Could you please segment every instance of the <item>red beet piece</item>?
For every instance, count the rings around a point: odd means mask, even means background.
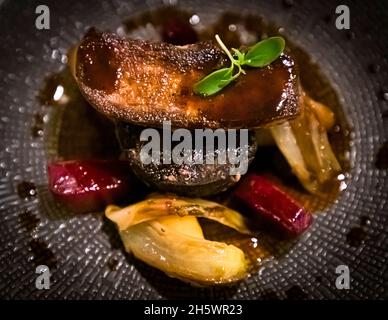
[[[189,23],[176,18],[172,18],[163,23],[161,32],[162,34],[163,41],[169,43],[176,45],[183,45],[195,43],[198,39],[197,34]]]
[[[287,236],[298,236],[306,230],[312,222],[312,215],[307,211],[269,179],[256,173],[252,173],[247,175],[241,183],[237,187],[234,192],[233,196],[254,213],[257,214]]]
[[[128,197],[133,189],[131,186],[131,176],[128,162],[117,160],[82,160],[78,161],[65,161],[48,164],[49,188],[56,200],[74,212],[90,212],[104,209],[107,204],[115,203]]]

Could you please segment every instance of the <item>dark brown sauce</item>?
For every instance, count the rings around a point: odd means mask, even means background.
[[[57,264],[57,260],[54,254],[48,247],[47,243],[43,240],[38,238],[38,239],[33,238],[33,232],[37,230],[40,220],[39,218],[30,211],[26,209],[20,213],[18,217],[18,221],[21,227],[26,231],[28,236],[30,239],[28,244],[29,250],[32,254],[30,260],[34,262],[36,266],[41,265],[46,265],[50,268],[56,268]]]
[[[77,74],[77,78],[81,79],[87,86],[93,89],[101,90],[108,94],[114,92],[120,76],[119,67],[120,62],[113,45],[107,40],[99,37],[94,29],[92,29],[85,35],[85,39],[91,39],[95,38],[92,43],[88,42],[83,42],[78,48],[77,55],[81,61],[88,61],[77,68],[76,72]]]
[[[26,181],[23,181],[17,184],[17,192],[20,198],[23,199],[31,199],[35,197],[36,197],[37,193],[36,187],[34,183]]]
[[[369,226],[370,226],[372,222],[370,218],[367,216],[361,216],[359,221],[359,225],[357,226],[352,227],[346,235],[346,243],[353,247],[359,247],[363,244],[367,237],[367,230]]]
[[[30,211],[28,210],[24,210],[19,214],[18,219],[21,226],[29,233],[33,232],[37,227],[40,221],[40,219]]]
[[[126,28],[126,31],[129,32],[141,26],[145,26],[147,23],[151,23],[156,26],[161,26],[167,22],[172,18],[170,17],[176,17],[179,21],[183,21],[188,22],[193,13],[188,11],[176,8],[172,6],[166,6],[155,10],[148,10],[138,15],[126,20],[123,22]]]
[[[263,17],[251,14],[248,14],[243,16],[239,14],[230,12],[227,12],[222,15],[219,18],[215,23],[204,30],[200,35],[200,40],[213,40],[215,34],[219,34],[225,44],[229,47],[234,47],[238,48],[242,45],[240,37],[240,29],[245,28],[249,32],[258,37],[267,32],[267,24]],[[243,45],[248,45],[253,44],[252,41],[247,40],[248,43],[243,43]]]
[[[113,122],[99,114],[95,109],[88,104],[81,94],[76,83],[68,69],[56,74],[55,74],[45,80],[45,88],[51,87],[50,83],[61,84],[65,87],[66,97],[66,101],[56,108],[51,121],[47,124],[48,136],[47,143],[48,153],[51,158],[66,160],[96,158],[103,159],[118,158],[120,151],[119,145],[117,141]],[[52,92],[43,90],[40,94],[41,98],[48,94],[48,98]]]
[[[353,247],[357,247],[361,246],[364,242],[366,238],[367,234],[363,227],[358,226],[355,226],[350,229],[346,236],[346,243]]]
[[[32,239],[29,243],[29,247],[34,257],[33,261],[37,265],[46,265],[50,268],[56,268],[57,264],[57,260],[52,252],[44,241],[40,239]]]
[[[116,258],[112,257],[111,256],[107,262],[107,265],[110,271],[117,271],[118,266],[119,262]]]
[[[66,72],[56,73],[45,78],[44,85],[37,95],[37,99],[40,105],[40,109],[34,113],[33,118],[33,123],[31,129],[31,134],[33,138],[39,138],[44,136],[45,130],[45,122],[44,120],[49,111],[50,107],[59,107],[67,102],[67,91],[69,88],[69,82],[70,78],[66,76]]]
[[[60,105],[59,100],[54,99],[57,90],[59,85],[63,86],[66,91],[67,85],[66,77],[65,77],[60,73],[56,74],[53,74],[46,78],[43,88],[38,92],[37,98],[41,106],[51,106]]]
[[[31,129],[32,136],[35,138],[38,138],[43,136],[44,132],[44,114],[40,112],[38,112],[34,114],[33,121],[33,125]]]

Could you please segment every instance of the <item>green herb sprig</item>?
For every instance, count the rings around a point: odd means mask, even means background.
[[[285,48],[285,40],[281,37],[271,37],[261,41],[252,46],[246,53],[239,51],[238,49],[232,48],[233,54],[227,48],[218,35],[215,36],[218,43],[230,60],[231,64],[228,68],[224,68],[217,70],[206,76],[194,85],[193,92],[204,97],[216,94],[233,81],[238,78],[241,74],[245,74],[245,72],[242,68],[242,66],[247,66],[256,68],[268,66],[279,57]]]

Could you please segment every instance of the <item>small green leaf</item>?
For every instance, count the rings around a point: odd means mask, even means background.
[[[280,56],[285,47],[285,40],[281,37],[273,37],[264,40],[251,47],[247,53],[242,52],[237,49],[232,49],[234,54],[233,56],[218,35],[215,36],[215,37],[219,45],[228,57],[231,63],[230,67],[217,70],[205,77],[195,84],[193,90],[196,94],[204,96],[210,96],[217,93],[245,72],[242,68],[243,65],[247,65],[253,67],[263,67],[270,64]],[[237,72],[234,73],[235,68],[238,68]]]
[[[232,77],[233,68],[225,68],[217,70],[205,77],[194,85],[194,93],[204,96],[209,96],[214,94],[218,92],[223,88],[233,81],[233,75]]]
[[[244,64],[253,67],[263,67],[269,65],[279,57],[283,51],[285,47],[285,40],[281,37],[272,37],[261,41],[256,44],[246,53],[245,58]]]
[[[240,65],[244,65],[243,64],[245,60],[245,54],[238,50],[239,49],[232,48],[232,49],[234,53],[237,57],[238,61]]]

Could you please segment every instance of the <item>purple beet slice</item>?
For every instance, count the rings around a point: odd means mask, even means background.
[[[104,209],[107,204],[116,203],[126,198],[131,196],[131,191],[133,191],[132,180],[128,162],[117,160],[75,160],[71,161],[56,162],[48,164],[49,188],[56,200],[72,211],[79,213],[96,211]]]
[[[244,206],[274,227],[284,235],[294,237],[300,235],[309,227],[312,222],[312,215],[307,211],[291,197],[284,192],[280,187],[268,178],[262,175],[255,173],[251,173],[246,176],[236,188],[232,196],[239,201]]]

